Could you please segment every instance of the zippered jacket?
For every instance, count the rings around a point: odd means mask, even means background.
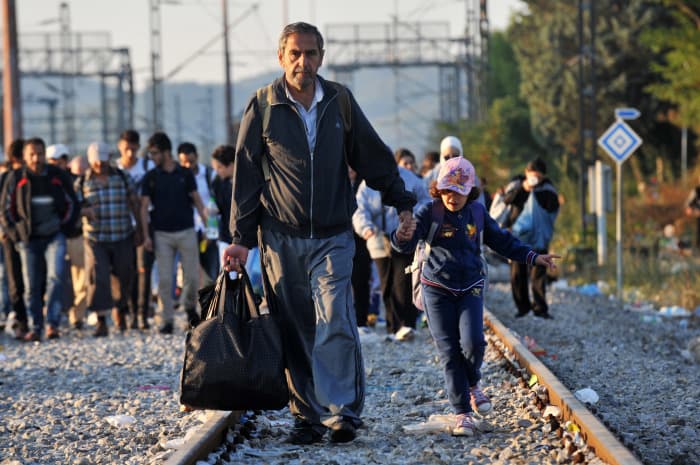
[[[454,212],[445,209],[443,220],[432,241],[430,253],[423,266],[421,282],[455,292],[463,292],[472,288],[483,286],[484,278],[480,253],[480,236],[483,231],[483,243],[504,257],[522,263],[533,264],[538,254],[529,245],[522,242],[507,231],[500,228],[493,218],[491,218],[483,205],[477,201],[470,201],[461,210]],[[398,243],[395,230],[391,235],[392,245],[402,253],[410,253],[414,251],[419,240],[426,240],[433,220],[431,202],[420,207],[415,216],[417,221],[416,230],[412,239],[404,243]],[[483,226],[481,231],[478,218],[483,218]],[[477,209],[481,211],[474,214]]]
[[[371,188],[382,191],[385,204],[396,207],[400,211],[411,210],[416,201],[413,195],[405,190],[391,151],[378,136],[350,93],[350,128],[345,131],[338,101],[338,85],[317,77],[323,88],[324,97],[317,105],[317,134],[315,147],[309,147],[303,119],[285,92],[284,75],[273,82],[268,125],[264,133],[260,106],[255,95],[248,102],[241,121],[234,164],[233,194],[230,226],[234,243],[250,248],[257,245],[257,226],[302,238],[319,238],[328,237],[351,229],[351,217],[357,205],[346,166],[350,165]],[[270,175],[267,181],[262,169],[263,157],[267,157]]]
[[[32,223],[31,212],[31,183],[27,174],[28,168],[25,166],[9,173],[4,183],[0,200],[0,205],[2,209],[0,213],[0,222],[6,234],[15,242],[27,242],[32,235],[31,227]],[[49,193],[53,199],[56,210],[59,214],[60,228],[64,233],[73,228],[78,218],[79,212],[78,202],[68,173],[47,163],[44,167],[44,173],[49,179]]]

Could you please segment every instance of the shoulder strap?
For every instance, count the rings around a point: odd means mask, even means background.
[[[129,189],[129,187],[128,180],[127,180],[125,172],[121,169],[117,167],[114,168],[120,176],[124,184],[126,192],[128,193]]]
[[[443,220],[444,216],[444,205],[440,199],[436,199],[432,201],[431,210],[431,224],[426,240],[427,244],[432,244],[435,235]]]
[[[352,115],[350,97],[349,93],[346,87],[341,84],[330,81],[324,81],[337,91],[337,98],[345,133],[351,132],[352,124]]]
[[[257,89],[256,94],[259,110],[262,116],[262,134],[265,134],[269,125],[271,109],[271,105],[273,88],[272,84]],[[266,154],[262,154],[261,163],[265,182],[269,182],[270,178],[270,172],[269,161]]]

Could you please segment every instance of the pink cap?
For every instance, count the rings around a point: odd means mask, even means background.
[[[465,196],[468,195],[475,184],[475,170],[472,164],[466,159],[462,157],[454,157],[442,163],[438,174],[437,185],[437,190],[451,190]]]

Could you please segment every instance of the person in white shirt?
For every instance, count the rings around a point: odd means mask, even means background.
[[[141,245],[136,248],[137,272],[135,277],[136,281],[132,287],[132,304],[130,308],[136,309],[136,314],[132,315],[130,323],[130,328],[150,329],[148,318],[151,313],[150,307],[151,301],[151,275],[155,259],[154,252],[147,250]],[[132,129],[127,129],[120,134],[118,145],[120,156],[116,163],[118,168],[130,175],[136,186],[138,196],[141,196],[141,185],[144,175],[156,165],[145,155],[141,158],[137,157],[140,146],[140,138],[139,133]]]
[[[212,198],[211,187],[211,183],[215,174],[210,166],[198,162],[198,154],[195,145],[189,142],[184,142],[179,145],[177,150],[179,163],[184,168],[189,169],[194,175],[199,195],[206,207]],[[206,228],[196,210],[194,213],[195,229],[199,245],[199,256],[200,264],[205,273],[205,281],[211,280],[215,281],[219,271],[219,258],[217,240],[219,238],[208,238],[206,234]]]

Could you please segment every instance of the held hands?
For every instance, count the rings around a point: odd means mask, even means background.
[[[399,225],[396,231],[396,237],[399,242],[406,242],[412,239],[416,229],[416,221],[413,217],[411,211],[402,211],[399,216]]]
[[[222,257],[222,261],[225,271],[233,271],[240,272],[245,265],[249,251],[248,248],[238,244],[232,244],[225,249]]]
[[[556,264],[554,263],[554,259],[559,259],[562,257],[555,254],[544,254],[536,256],[535,265],[545,266],[552,270],[556,270]]]

